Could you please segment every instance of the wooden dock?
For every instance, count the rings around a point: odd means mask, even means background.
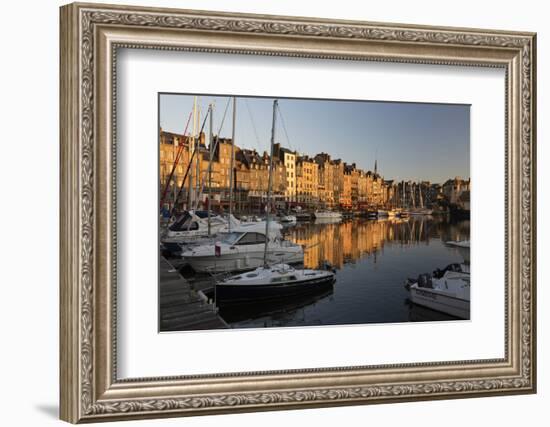
[[[223,329],[229,327],[225,321],[219,316],[214,305],[208,302],[203,293],[193,289],[187,280],[181,276],[177,271],[164,257],[160,257],[160,332],[173,331],[217,329]]]

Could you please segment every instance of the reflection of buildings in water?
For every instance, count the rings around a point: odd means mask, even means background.
[[[362,257],[374,254],[378,251],[383,249],[385,242],[397,242],[404,246],[417,244],[421,242],[429,243],[430,238],[440,238],[444,241],[469,239],[469,222],[464,223],[450,224],[443,220],[424,218],[404,219],[389,219],[381,221],[361,220],[356,220],[333,224],[315,224],[311,223],[300,225],[288,231],[288,238],[304,247],[304,267],[309,268],[317,268],[324,260],[328,261],[337,268],[341,268],[345,263],[354,262]]]
[[[449,223],[444,227],[440,227],[439,234],[443,242],[450,241],[455,241],[470,240],[470,220],[464,220],[459,222],[453,223]]]

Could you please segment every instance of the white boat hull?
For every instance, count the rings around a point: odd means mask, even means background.
[[[438,311],[463,319],[470,319],[470,301],[468,300],[444,294],[440,291],[434,289],[419,287],[415,285],[410,287],[410,299],[413,303]]]
[[[288,215],[286,216],[281,217],[280,222],[285,223],[293,223],[297,222],[296,216]]]
[[[314,215],[315,219],[332,219],[341,220],[342,218],[342,214],[338,212],[330,212],[326,211],[328,212],[315,212]]]
[[[333,217],[335,218],[330,217],[327,217],[323,218],[315,218],[314,221],[315,224],[334,224],[339,223],[343,220],[342,219],[341,217]]]
[[[222,254],[222,256],[208,255],[188,256],[184,256],[184,260],[192,267],[194,271],[204,273],[215,273],[250,270],[263,266],[264,262],[264,249],[260,249],[253,251],[249,251],[245,253],[237,252],[233,254]],[[290,264],[303,263],[304,258],[303,249],[299,246],[292,246],[280,248],[276,247],[268,249],[267,260],[268,264],[285,263]]]

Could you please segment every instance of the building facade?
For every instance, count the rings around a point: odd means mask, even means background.
[[[318,187],[319,183],[318,172],[318,165],[313,159],[308,156],[298,156],[296,162],[296,193],[297,203],[306,205],[308,207],[313,207],[317,205],[319,201],[318,196]]]
[[[160,130],[160,135],[160,176],[159,183],[165,206],[171,209],[178,193],[178,209],[193,208],[204,208],[207,199],[212,209],[225,210],[229,207],[230,188],[232,189],[235,212],[260,211],[267,202],[270,158],[267,152],[259,153],[255,150],[245,149],[232,145],[231,139],[214,137],[211,145],[202,133],[198,139]],[[272,205],[280,209],[298,206],[308,209],[368,210],[379,206],[400,205],[404,199],[417,199],[420,185],[423,193],[431,199],[435,197],[447,197],[451,200],[459,200],[460,195],[469,189],[469,182],[457,178],[448,181],[437,189],[439,195],[433,194],[434,188],[430,183],[396,183],[382,179],[375,161],[375,172],[362,170],[354,163],[348,164],[339,159],[332,159],[328,153],[319,153],[314,156],[300,155],[276,143],[274,149],[272,183]],[[231,171],[231,153],[234,149],[233,171]]]

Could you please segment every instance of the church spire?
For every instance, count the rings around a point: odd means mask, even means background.
[[[377,159],[375,159],[374,172],[375,175],[377,175]]]

